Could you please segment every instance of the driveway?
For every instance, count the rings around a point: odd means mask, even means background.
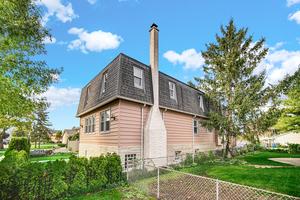
[[[288,164],[296,166],[300,166],[300,158],[269,158],[269,160],[273,160],[274,161]]]

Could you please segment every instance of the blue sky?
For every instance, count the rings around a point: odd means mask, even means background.
[[[60,76],[58,83],[52,85],[45,94],[51,104],[50,110],[50,120],[56,130],[79,125],[79,120],[75,117],[81,88],[109,63],[112,59],[122,52],[146,64],[149,64],[149,27],[154,21],[159,27],[159,45],[160,57],[159,64],[160,70],[182,81],[186,82],[196,76],[201,77],[203,61],[201,51],[205,50],[205,43],[214,42],[215,34],[219,32],[220,24],[226,24],[232,17],[239,27],[248,27],[255,40],[266,37],[266,44],[271,50],[257,70],[266,69],[268,73],[268,82],[275,83],[285,75],[294,73],[300,61],[300,0],[215,0],[187,0],[183,1],[175,0],[62,0],[37,0],[37,4],[43,9],[43,24],[50,29],[53,37],[51,42],[46,37],[45,42],[48,53],[44,58],[50,67],[63,67],[64,71]]]

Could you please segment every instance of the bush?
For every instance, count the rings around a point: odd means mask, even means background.
[[[66,147],[66,144],[60,143],[58,143],[57,146],[60,147]]]
[[[62,161],[58,161],[43,163],[36,162],[32,163],[28,161],[28,154],[24,151],[19,151],[12,150],[7,155],[0,163],[0,199],[15,199],[24,200],[31,199],[35,200],[44,199],[62,199],[66,197],[83,193],[91,192],[114,185],[120,184],[123,180],[122,168],[120,158],[117,154],[107,154],[106,156],[102,156],[89,159],[83,158],[78,158],[74,156],[70,158],[69,162]]]
[[[5,156],[11,151],[13,150],[20,151],[24,150],[29,156],[30,150],[30,140],[29,142],[28,138],[24,137],[14,137],[10,140],[8,148],[5,153]]]
[[[293,153],[300,153],[300,144],[288,144],[288,153],[292,154]]]

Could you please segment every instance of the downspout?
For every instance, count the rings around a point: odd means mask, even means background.
[[[194,115],[192,123],[192,149],[193,153],[192,151],[193,165],[194,163],[195,154],[194,145],[194,134],[195,136],[194,131],[194,120],[195,120],[197,116],[195,115]],[[197,132],[198,130],[198,121],[197,123]]]
[[[166,137],[166,141],[167,155],[167,166],[168,164],[168,139],[167,138],[169,137]],[[162,113],[162,119],[164,122],[165,113],[166,113],[168,109],[166,107]]]
[[[141,108],[141,137],[140,152],[142,164],[143,162],[144,163],[144,107],[146,107],[146,104],[144,104]],[[143,168],[144,164],[142,165],[142,166]]]

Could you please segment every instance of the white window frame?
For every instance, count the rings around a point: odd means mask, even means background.
[[[175,161],[181,161],[181,155],[182,151],[175,151]]]
[[[204,113],[204,106],[203,95],[199,95],[198,97],[199,101],[199,106],[202,110]]]
[[[177,85],[173,82],[169,81],[169,86],[170,98],[175,100],[176,101],[177,101],[176,86]]]
[[[199,135],[199,121],[195,119],[193,121],[193,134],[197,135],[198,133]],[[196,128],[196,133],[195,131]]]
[[[134,78],[133,80],[134,84],[135,87],[140,89],[144,89],[144,74],[143,69],[142,69],[138,67],[133,66],[133,70]],[[137,84],[135,80],[138,79],[140,80],[140,84]]]
[[[124,161],[124,163],[125,169],[129,169],[133,167],[134,166],[134,162],[136,159],[136,154],[125,154]]]
[[[86,91],[85,103],[86,105],[90,97],[90,85],[88,85]]]
[[[90,133],[94,133],[95,131],[95,117],[93,114],[92,116],[86,117],[85,120],[84,131],[86,134]]]
[[[107,72],[105,72],[103,73],[102,84],[101,93],[105,93],[107,84],[107,79],[108,75]]]
[[[110,109],[106,109],[100,112],[100,120],[99,120],[100,122],[99,129],[101,133],[106,133],[110,131],[111,125],[111,109],[109,108]],[[109,116],[104,116],[104,122],[102,117],[103,113],[104,115],[108,114],[105,112],[109,112],[108,115]],[[108,128],[107,126],[107,122],[109,123]],[[102,127],[102,123],[103,125],[103,130]]]

